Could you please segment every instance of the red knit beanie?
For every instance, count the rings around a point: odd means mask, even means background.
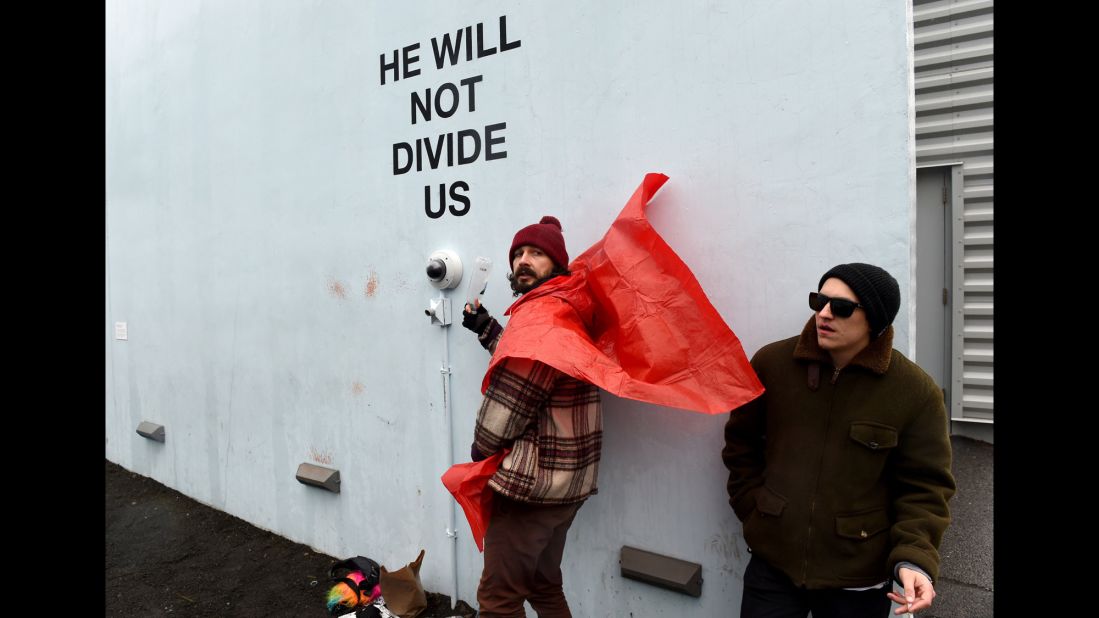
[[[508,256],[509,267],[513,262],[513,256],[516,249],[524,245],[530,245],[539,248],[551,258],[557,267],[563,268],[567,267],[569,262],[560,222],[554,216],[543,216],[538,224],[533,224],[525,227],[518,231],[514,237]]]

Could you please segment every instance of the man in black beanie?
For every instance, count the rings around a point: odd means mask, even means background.
[[[752,365],[767,392],[729,414],[722,457],[730,473],[727,487],[732,508],[739,519],[752,556],[745,573],[741,617],[804,617],[811,611],[814,617],[887,617],[891,599],[900,605],[896,613],[917,612],[931,606],[939,565],[938,547],[950,520],[948,501],[955,491],[946,411],[942,391],[918,366],[892,347],[894,319],[901,303],[897,281],[880,267],[859,263],[837,265],[823,275],[808,302],[814,313],[799,336],[766,345],[753,356]],[[891,592],[891,578],[904,588],[904,596]]]

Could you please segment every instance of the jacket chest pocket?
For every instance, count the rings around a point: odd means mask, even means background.
[[[849,437],[858,444],[872,451],[884,451],[898,445],[898,431],[894,428],[880,423],[865,421],[856,421],[851,423]]]
[[[880,423],[869,421],[855,421],[850,424],[849,435],[849,447],[845,449],[846,454],[840,464],[841,472],[846,479],[854,495],[863,495],[867,492],[882,490],[883,476],[889,456],[898,444],[898,431],[894,428]]]

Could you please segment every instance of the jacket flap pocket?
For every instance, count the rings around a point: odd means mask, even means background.
[[[872,450],[893,448],[897,445],[898,437],[897,430],[891,427],[877,423],[860,421],[851,423],[850,438]]]
[[[761,486],[757,493],[756,500],[756,508],[761,513],[774,516],[779,516],[783,511],[787,501],[785,498],[767,488],[766,486]]]
[[[839,536],[854,539],[865,539],[875,535],[889,528],[890,523],[885,509],[876,509],[859,513],[836,516],[836,531]]]

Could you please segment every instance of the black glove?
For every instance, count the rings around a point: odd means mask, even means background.
[[[484,333],[493,319],[489,314],[483,305],[479,305],[475,311],[471,313],[465,307],[463,310],[463,316],[462,325],[480,336]]]
[[[471,461],[476,462],[486,459],[486,456],[482,454],[475,444],[471,444]]]

